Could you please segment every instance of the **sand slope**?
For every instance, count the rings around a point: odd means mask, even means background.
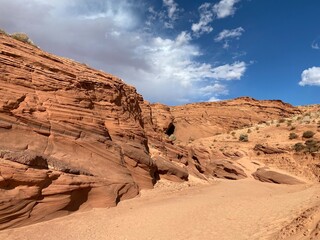
[[[95,209],[88,212],[76,213],[69,216],[21,228],[7,230],[0,232],[1,239],[91,239],[206,239],[273,239],[276,233],[291,222],[297,216],[309,207],[318,204],[320,197],[320,185],[298,185],[292,186],[263,183],[250,179],[235,181],[219,181],[208,184],[197,184],[188,188],[189,183],[177,184],[161,181],[155,189],[142,192],[142,196],[138,198],[121,202],[118,207],[107,209]]]

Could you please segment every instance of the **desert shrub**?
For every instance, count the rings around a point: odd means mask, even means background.
[[[23,33],[14,33],[10,35],[12,36],[11,37],[22,42],[28,43],[29,39],[30,40],[27,34]]]
[[[8,35],[7,34],[3,29],[0,29],[0,34]]]
[[[249,130],[248,128],[247,133],[251,133],[252,132],[250,128]]]
[[[236,132],[231,132],[231,135],[234,136],[235,136]]]
[[[173,134],[172,133],[169,137],[170,142],[171,141],[175,141],[176,140],[176,136]]]
[[[310,131],[305,131],[302,136],[304,138],[311,138],[316,134],[314,132]]]
[[[244,142],[248,142],[248,135],[246,134],[240,134],[239,139],[239,141]]]
[[[297,139],[298,137],[299,136],[295,133],[291,132],[289,135],[289,139],[291,140],[292,139]]]
[[[276,126],[276,127],[280,127],[280,126],[279,122]]]
[[[296,127],[295,126],[291,126],[290,131],[292,131],[296,129]]]
[[[295,144],[293,147],[293,148],[296,152],[300,152],[302,151],[306,153],[312,153],[319,152],[320,150],[320,142],[318,141],[312,140],[314,139],[310,139],[306,141],[305,140],[305,144],[299,143]]]
[[[259,130],[259,127],[256,127],[256,130]]]
[[[320,144],[319,142],[312,139],[310,139],[306,141],[305,144],[305,151],[311,153],[318,152],[320,149]]]
[[[305,148],[304,144],[300,143],[296,143],[293,147],[293,148],[296,152],[300,152],[304,150]]]
[[[281,119],[279,119],[279,123],[284,123],[285,121],[285,119],[283,118]]]
[[[12,36],[11,37],[19,41],[33,45],[34,45],[34,44],[27,34],[23,33],[14,33],[10,35]]]

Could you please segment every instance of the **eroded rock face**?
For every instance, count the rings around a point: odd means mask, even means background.
[[[174,107],[170,107],[160,104],[150,104],[137,93],[135,88],[124,83],[121,79],[65,58],[58,57],[4,35],[0,34],[0,196],[0,229],[19,226],[66,214],[71,211],[95,207],[113,206],[121,200],[136,196],[141,188],[151,188],[158,178],[164,178],[174,181],[187,181],[190,174],[199,178],[216,177],[236,180],[247,177],[244,171],[232,161],[242,157],[242,152],[226,153],[216,156],[207,149],[194,148],[191,143],[196,139],[222,133],[258,122],[293,115],[300,111],[293,107],[280,101],[259,101],[249,98],[244,98],[216,103],[200,103]]]
[[[55,197],[60,198],[60,192],[70,192],[62,197],[64,205],[74,205],[69,197],[75,194],[85,196],[88,189],[91,194],[102,195],[106,196],[105,204],[91,204],[92,207],[114,205],[121,199],[135,196],[140,188],[150,188],[154,185],[156,167],[149,155],[148,142],[144,129],[140,105],[144,100],[133,87],[127,85],[121,80],[111,75],[94,70],[84,65],[46,53],[30,45],[22,43],[4,35],[0,35],[0,145],[1,155],[5,160],[24,164],[25,168],[18,165],[0,165],[1,175],[11,172],[12,176],[2,181],[3,186],[11,185],[9,190],[5,186],[1,196],[3,202],[1,209],[13,209],[6,211],[2,210],[3,217],[0,226],[15,226],[15,222],[11,216],[20,206],[24,215],[37,215],[29,220],[41,218],[39,209],[45,209],[49,202],[55,202]],[[41,199],[51,188],[47,186],[52,180],[52,174],[59,179],[66,178],[64,187],[50,187],[59,189],[50,191],[50,198]],[[28,197],[21,198],[11,192],[20,192],[20,186]],[[31,183],[16,181],[15,177],[30,179]],[[78,190],[73,190],[73,182],[76,178],[82,184],[76,184]],[[39,182],[31,179],[39,175]],[[60,205],[53,212],[63,209]],[[73,175],[64,175],[69,172]]]
[[[254,178],[260,181],[265,182],[280,184],[284,184],[293,185],[297,184],[301,184],[305,183],[291,176],[281,173],[268,169],[270,168],[264,167],[263,168],[259,168],[256,172],[252,174]]]
[[[21,226],[47,219],[68,214],[68,212],[86,208],[115,206],[116,203],[123,199],[134,197],[138,194],[138,187],[133,183],[117,183],[110,179],[91,176],[68,174],[58,171],[46,169],[36,169],[17,163],[8,160],[0,159],[0,230],[4,228]]]
[[[285,153],[286,151],[282,149],[277,148],[269,146],[267,146],[260,144],[256,144],[254,148],[255,151],[259,151],[264,153],[265,154],[278,154]]]
[[[225,133],[235,129],[238,129],[269,120],[282,118],[291,116],[295,114],[301,113],[301,111],[291,105],[278,100],[268,100],[260,101],[247,97],[243,97],[232,100],[216,102],[196,103],[179,106],[171,107],[170,111],[174,119],[174,123],[176,128],[175,133],[177,139],[183,142],[189,142],[199,138],[209,137],[219,133]]]

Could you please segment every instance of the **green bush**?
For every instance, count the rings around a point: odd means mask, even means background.
[[[320,149],[320,144],[319,142],[312,139],[310,139],[306,141],[305,144],[306,148],[305,146],[305,151],[311,153],[318,152]]]
[[[248,142],[248,135],[246,134],[240,134],[239,139],[239,141],[244,142]]]
[[[293,139],[297,139],[298,137],[299,136],[295,133],[291,132],[289,135],[289,139],[292,140]]]
[[[296,152],[300,152],[304,150],[305,148],[305,146],[301,143],[296,143],[293,147],[293,148]]]
[[[310,131],[305,131],[302,136],[304,138],[311,138],[316,134],[314,132]]]
[[[305,142],[304,144],[300,143],[296,143],[293,147],[293,149],[297,152],[301,152],[303,151],[305,153],[312,153],[319,152],[320,150],[320,142],[318,141],[312,140],[314,139],[310,139],[306,141]]]
[[[0,34],[8,35],[7,34],[3,29],[0,29]]]
[[[15,39],[25,43],[29,43],[30,40],[27,34],[23,33],[14,33],[10,35],[12,36],[11,37]]]
[[[9,35],[13,38],[19,41],[33,45],[34,45],[34,44],[27,34],[23,33],[12,33],[14,34]]]
[[[172,133],[169,137],[169,140],[173,142],[174,141],[176,140],[176,136],[173,134]]]

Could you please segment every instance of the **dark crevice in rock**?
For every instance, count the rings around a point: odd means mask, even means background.
[[[171,136],[173,134],[174,134],[175,129],[175,125],[172,123],[171,122],[165,132],[166,135]]]

